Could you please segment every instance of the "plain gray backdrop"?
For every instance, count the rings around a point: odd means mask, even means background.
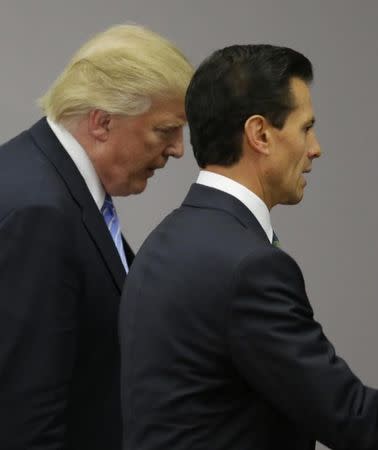
[[[370,0],[187,0],[0,0],[0,95],[1,103],[0,142],[5,141],[37,120],[41,115],[35,101],[57,76],[76,49],[92,35],[114,24],[128,22],[143,24],[173,40],[195,65],[217,48],[236,43],[270,43],[289,46],[302,52],[312,60],[315,72],[315,82],[312,90],[317,121],[316,129],[323,151],[322,158],[314,162],[303,201],[299,206],[279,206],[273,210],[273,223],[283,247],[296,258],[303,270],[309,296],[317,318],[334,344],[338,353],[346,359],[356,373],[368,384],[378,388],[377,340],[378,297],[377,293],[378,221],[377,204],[378,182],[377,116],[378,94],[378,0]],[[157,173],[143,194],[116,201],[124,232],[136,251],[150,230],[169,212],[179,205],[198,173],[186,134],[186,153],[183,159],[170,161],[165,170]]]

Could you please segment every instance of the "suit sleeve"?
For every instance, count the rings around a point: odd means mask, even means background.
[[[63,215],[55,207],[30,207],[22,210],[12,211],[0,221],[0,419],[0,449],[21,450],[27,449],[50,450],[63,448],[66,428],[68,390],[74,362],[77,324],[76,304],[78,289],[75,273],[74,244],[72,232]]]
[[[251,387],[259,392],[279,411],[316,439],[333,449],[354,450],[369,450],[378,449],[378,394],[376,390],[364,386],[351,371],[345,361],[337,356],[332,345],[325,336],[320,325],[314,320],[312,310],[307,298],[301,271],[293,259],[279,249],[272,247],[263,251],[259,257],[253,256],[247,257],[240,265],[235,276],[228,325],[229,344],[236,365]]]

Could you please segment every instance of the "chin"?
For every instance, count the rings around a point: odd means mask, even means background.
[[[303,190],[302,192],[298,193],[294,194],[296,195],[289,195],[285,203],[284,201],[283,204],[291,205],[295,205],[301,202],[303,198],[304,194]]]
[[[131,183],[127,185],[120,186],[117,188],[110,189],[107,191],[111,196],[122,197],[139,194],[143,192],[146,188],[147,184],[147,179],[143,182]]]
[[[301,193],[297,195],[297,196],[293,202],[292,204],[297,204],[301,202],[303,198],[304,194],[302,191]]]
[[[131,186],[131,188],[129,194],[132,195],[136,195],[141,193],[144,192],[147,186],[147,180],[142,181],[144,182],[135,183],[135,185]]]

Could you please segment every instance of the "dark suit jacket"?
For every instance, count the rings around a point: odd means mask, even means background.
[[[119,372],[119,346],[117,336],[117,319],[120,295],[125,277],[125,272],[109,231],[80,173],[47,124],[46,119],[42,120],[0,148],[0,450],[62,450],[116,450],[121,448],[121,434]],[[129,264],[134,256],[125,242]]]
[[[378,392],[362,385],[343,360],[336,356],[332,346],[313,317],[313,312],[306,295],[302,274],[294,260],[283,251],[271,245],[256,219],[244,205],[232,196],[215,189],[194,184],[182,206],[171,214],[156,228],[143,245],[133,264],[121,303],[120,322],[122,371],[121,382],[123,418],[126,431],[123,450],[313,450],[317,439],[332,448],[347,450],[378,449]]]

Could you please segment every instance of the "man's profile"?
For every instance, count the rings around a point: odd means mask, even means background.
[[[112,197],[142,193],[155,170],[163,168],[169,157],[180,158],[183,153],[182,128],[185,123],[184,95],[192,73],[191,65],[175,46],[157,34],[138,25],[118,25],[98,34],[81,47],[40,101],[45,117],[0,147],[0,418],[0,449],[5,450],[86,450],[117,450],[121,449],[120,360],[117,328],[120,294],[134,256],[122,233]]]

